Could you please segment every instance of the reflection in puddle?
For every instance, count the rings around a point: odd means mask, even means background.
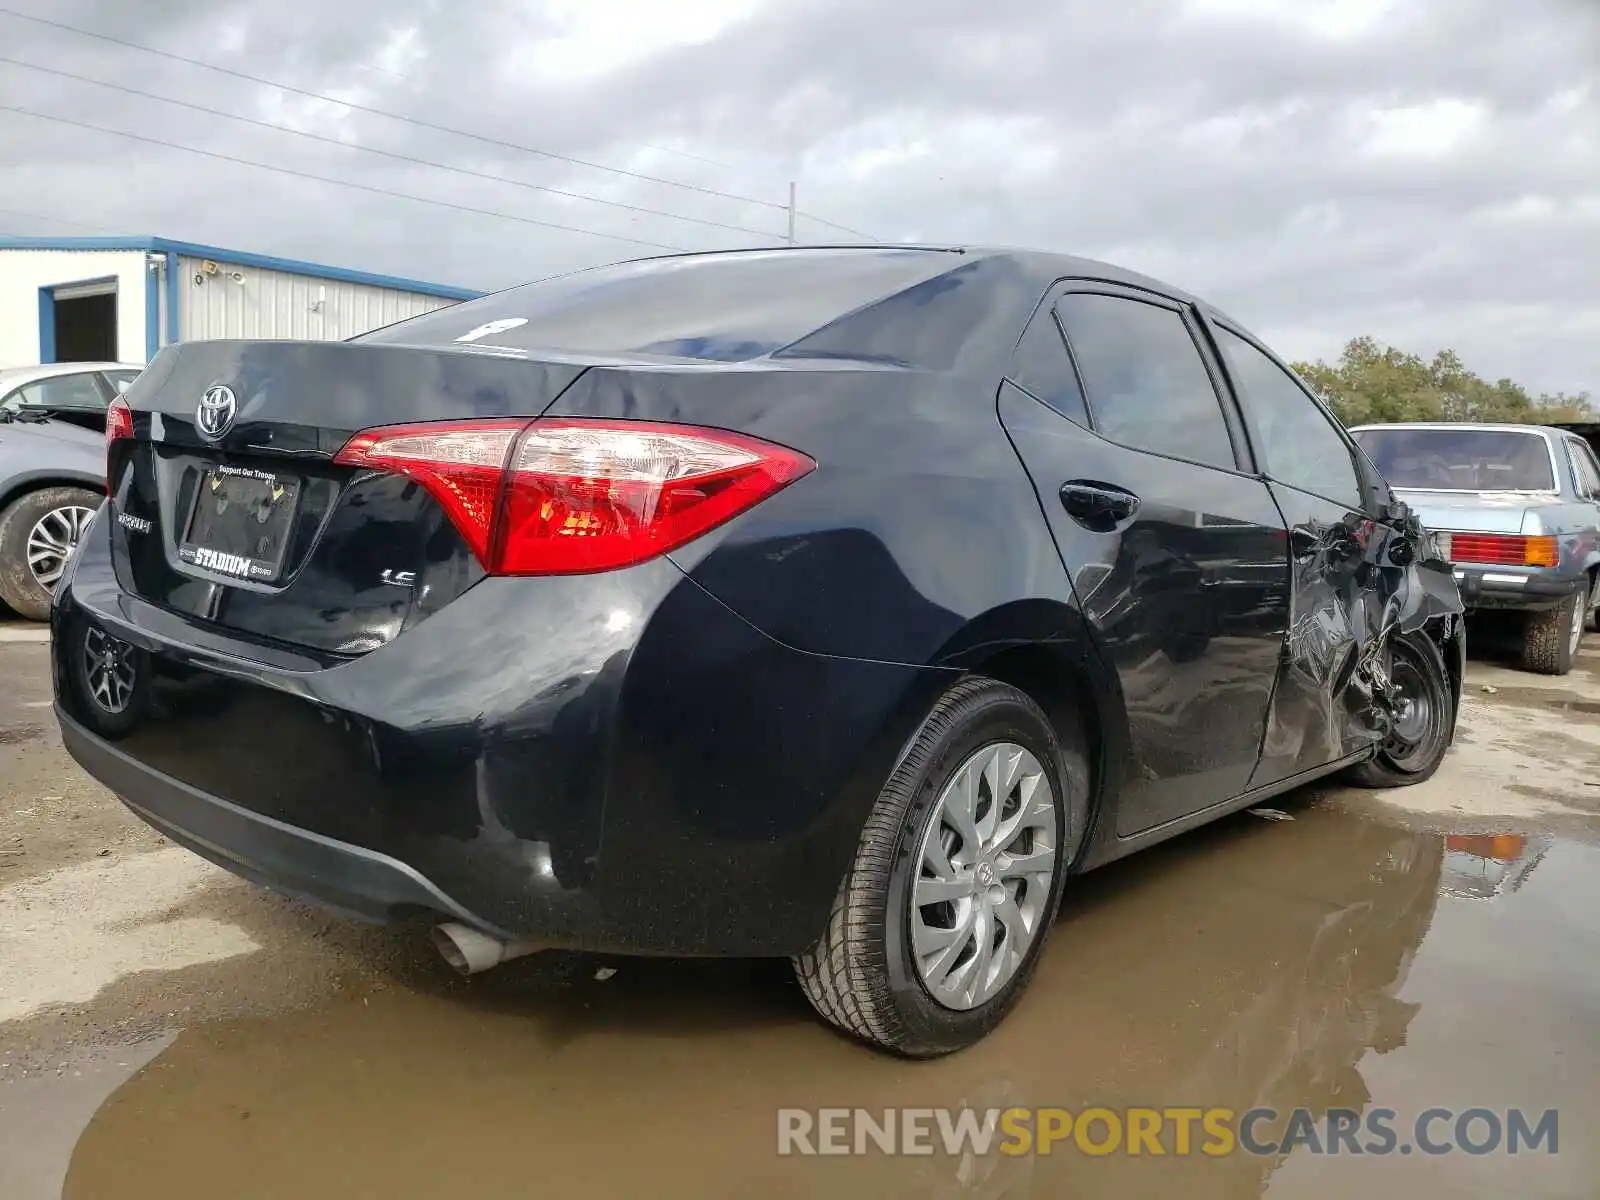
[[[173,1042],[172,1035],[164,1035],[129,1046],[74,1053],[65,1056],[34,1075],[12,1078],[0,1085],[0,1196],[7,1200],[53,1200],[60,1195],[80,1128],[87,1124],[107,1096]]]
[[[1546,836],[1530,837],[1518,834],[1462,834],[1447,836],[1443,890],[1450,896],[1488,898],[1505,892],[1516,892],[1545,856],[1553,840]]]
[[[538,959],[486,976],[463,998],[393,990],[285,1017],[195,1026],[104,1105],[79,1140],[65,1195],[75,1198],[266,1196],[983,1196],[1379,1196],[1408,1194],[1586,1194],[1596,1163],[1575,1133],[1555,1159],[1411,1159],[1086,1157],[1068,1148],[1046,1158],[778,1158],[775,1110],[787,1107],[1225,1106],[1235,1109],[1385,1105],[1414,1114],[1431,1105],[1561,1107],[1565,1129],[1590,1128],[1596,1116],[1593,984],[1600,940],[1592,924],[1550,914],[1592,911],[1600,892],[1597,852],[1563,842],[1458,841],[1322,809],[1297,808],[1293,823],[1233,819],[1077,881],[1031,991],[1012,1018],[976,1049],[927,1064],[884,1058],[832,1035],[811,1018],[782,964],[625,962],[615,978],[546,989]],[[1515,886],[1470,884],[1466,861],[1505,867]]]

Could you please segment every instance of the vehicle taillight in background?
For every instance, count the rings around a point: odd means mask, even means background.
[[[1454,532],[1435,536],[1443,557],[1454,563],[1503,566],[1558,566],[1559,550],[1556,537]]]
[[[133,439],[133,417],[131,409],[125,400],[119,397],[111,402],[107,410],[105,429],[107,460],[107,495],[111,494],[114,465],[113,452],[118,441]]]
[[[490,574],[529,575],[595,572],[631,565],[673,550],[748,509],[815,468],[813,460],[795,451],[724,430],[632,421],[585,419],[543,419],[535,421],[468,421],[379,427],[356,434],[335,457],[337,463],[395,472],[417,480],[441,504]]]

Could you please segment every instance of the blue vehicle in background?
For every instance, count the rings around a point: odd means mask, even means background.
[[[1526,670],[1559,676],[1572,670],[1585,630],[1595,629],[1600,600],[1600,461],[1590,443],[1573,431],[1543,426],[1440,423],[1355,426],[1350,433],[1398,493],[1435,535],[1442,556],[1451,561],[1464,603],[1470,611],[1499,610],[1525,614],[1521,657]]]

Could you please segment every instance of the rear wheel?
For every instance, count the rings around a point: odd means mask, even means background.
[[[1425,781],[1436,772],[1450,744],[1455,706],[1447,670],[1438,646],[1425,632],[1419,631],[1396,638],[1391,644],[1390,679],[1401,695],[1392,730],[1373,758],[1349,771],[1348,780],[1362,787],[1383,788],[1407,786]]]
[[[85,527],[103,501],[101,495],[76,487],[47,487],[28,493],[15,501],[0,516],[0,600],[24,618],[42,620],[48,617],[52,594]]]
[[[1553,608],[1532,614],[1526,625],[1522,650],[1522,663],[1525,670],[1548,675],[1564,675],[1571,671],[1588,619],[1589,589],[1581,588]]]
[[[797,977],[810,1002],[827,1021],[853,1036],[910,1057],[931,1057],[966,1047],[993,1029],[1015,1004],[1031,975],[1056,913],[1061,884],[1081,830],[1075,817],[1087,797],[1087,757],[1078,748],[1063,748],[1045,715],[1029,697],[1011,686],[981,677],[960,681],[938,701],[878,798],[820,941],[795,961]]]
[[[66,636],[67,660],[70,682],[81,702],[79,714],[94,732],[110,740],[122,738],[140,724],[148,708],[150,693],[149,657],[145,651],[110,635],[97,626],[78,621]]]

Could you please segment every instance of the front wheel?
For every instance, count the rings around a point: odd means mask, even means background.
[[[846,1033],[908,1057],[934,1057],[971,1045],[993,1029],[1015,1004],[1032,974],[1056,913],[1061,885],[1082,831],[1080,817],[1087,798],[1087,756],[1079,746],[1064,747],[1043,712],[1025,693],[995,680],[973,677],[958,683],[940,698],[878,797],[820,941],[793,961],[801,988],[821,1016]]]
[[[1423,782],[1436,772],[1452,740],[1455,701],[1444,660],[1436,643],[1424,632],[1418,631],[1398,637],[1391,643],[1389,676],[1400,697],[1391,732],[1373,758],[1351,769],[1347,777],[1350,783],[1371,788],[1394,788]]]

